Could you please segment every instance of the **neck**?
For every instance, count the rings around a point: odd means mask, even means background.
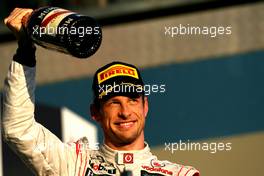
[[[104,143],[109,147],[115,150],[125,151],[134,150],[140,150],[144,149],[145,146],[144,141],[144,135],[142,131],[142,134],[136,139],[132,142],[130,143],[117,143],[110,140],[106,138],[105,137],[105,141]]]

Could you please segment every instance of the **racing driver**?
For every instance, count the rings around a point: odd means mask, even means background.
[[[126,63],[118,62],[113,62],[106,65],[97,70],[95,74],[92,87],[94,96],[94,100],[90,107],[91,117],[102,126],[104,137],[104,141],[97,151],[86,147],[89,141],[84,137],[74,143],[63,143],[54,134],[34,120],[34,101],[35,79],[36,64],[35,55],[35,47],[31,40],[24,31],[24,25],[28,15],[33,11],[30,9],[15,8],[11,13],[4,21],[7,26],[12,30],[18,41],[18,48],[11,64],[4,84],[3,99],[3,118],[2,122],[3,136],[5,140],[9,145],[35,174],[41,176],[91,176],[106,175],[161,176],[199,176],[199,171],[189,166],[185,166],[167,161],[161,161],[149,151],[150,149],[144,138],[144,130],[145,122],[148,111],[148,98],[144,95],[143,82],[138,69],[134,66]]]

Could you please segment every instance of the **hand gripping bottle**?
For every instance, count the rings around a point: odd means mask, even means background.
[[[70,54],[78,58],[86,58],[94,54],[98,49],[101,43],[102,37],[102,32],[101,28],[95,19],[64,9],[57,7],[42,7],[33,11],[27,22],[26,29],[33,42],[48,49],[53,49],[65,53]]]

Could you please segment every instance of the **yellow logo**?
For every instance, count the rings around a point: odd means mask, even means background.
[[[99,84],[113,77],[118,76],[128,76],[133,77],[137,79],[139,79],[137,71],[135,68],[124,65],[119,64],[115,64],[105,70],[102,71],[98,73],[97,77],[98,79],[98,84]]]

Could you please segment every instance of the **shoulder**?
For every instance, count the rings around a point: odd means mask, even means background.
[[[198,176],[200,175],[198,170],[191,166],[185,166],[180,164],[169,162],[171,161],[163,160],[159,160],[155,158],[154,158],[150,160],[150,164],[148,165],[143,165],[142,168],[144,173],[145,171],[145,175],[150,175],[153,173],[160,173],[160,175],[182,176]]]

